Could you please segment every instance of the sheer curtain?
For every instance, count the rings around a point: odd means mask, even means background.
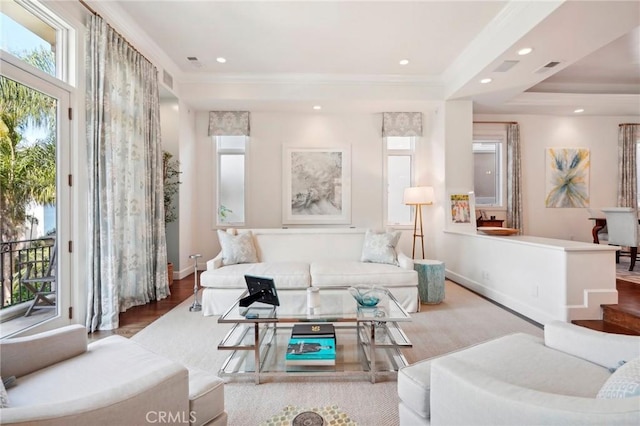
[[[89,232],[89,257],[92,264],[89,269],[88,310],[86,324],[90,331],[118,328],[118,314],[133,306],[165,298],[169,295],[164,217],[162,167],[162,154],[159,121],[159,94],[156,68],[98,16],[91,16],[88,31],[87,62],[87,142],[88,146],[90,205]]]
[[[637,205],[637,142],[640,137],[640,124],[620,124],[618,134],[618,181],[617,202],[619,207],[636,207]]]
[[[507,216],[507,227],[518,229],[522,235],[523,230],[521,180],[522,173],[521,168],[521,149],[519,128],[519,124],[511,123],[507,125]]]

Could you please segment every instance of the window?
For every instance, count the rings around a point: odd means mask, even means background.
[[[4,2],[0,16],[0,48],[43,72],[66,82],[70,82],[69,72],[71,65],[68,60],[68,47],[70,38],[74,33],[69,26],[38,3],[29,1],[20,1],[9,0]]]
[[[412,224],[411,207],[403,204],[403,199],[404,189],[413,186],[414,153],[415,151],[415,137],[386,137],[384,141],[385,145],[387,191],[386,196],[386,223],[389,225],[408,225]]]
[[[475,135],[473,143],[474,173],[474,183],[475,203],[477,207],[492,207],[501,208],[505,207],[504,202],[505,198],[506,178],[506,156],[504,152],[504,142],[505,138],[502,136],[479,136]]]
[[[217,152],[217,215],[216,224],[219,226],[226,226],[230,225],[241,226],[245,224],[245,162],[247,137],[243,136],[215,136]]]
[[[0,236],[3,248],[0,258],[0,263],[9,267],[0,269],[2,289],[0,317],[15,318],[4,322],[0,335],[4,337],[18,333],[25,329],[50,328],[68,324],[72,293],[71,258],[68,250],[61,250],[61,243],[73,240],[73,212],[72,189],[64,179],[72,174],[73,168],[71,149],[74,145],[71,123],[67,112],[73,103],[72,95],[64,81],[68,80],[66,70],[71,68],[69,36],[75,33],[72,28],[38,2],[28,0],[14,1],[3,1],[0,19],[0,121],[6,128],[0,140],[0,157],[7,160],[0,163],[0,175],[5,176],[0,194],[1,217]],[[30,309],[40,291],[53,292],[53,309]],[[26,278],[43,277],[43,271],[55,269],[55,281],[43,280],[36,290],[29,288]],[[14,317],[23,311],[27,315]]]

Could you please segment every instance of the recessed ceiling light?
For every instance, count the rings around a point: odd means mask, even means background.
[[[584,109],[580,108],[579,109],[575,109],[574,112],[575,113],[580,113],[584,112]]]
[[[316,105],[312,107],[314,108],[312,109],[316,110],[320,110],[323,108],[319,105]]]
[[[403,59],[399,61],[399,64],[402,65],[406,65],[410,62],[409,61],[408,59]]]
[[[480,79],[480,83],[485,84],[492,82],[492,79],[490,78],[485,78],[481,80]]]
[[[518,55],[519,55],[523,56],[528,54],[532,52],[533,50],[532,48],[526,47],[528,48],[523,48],[518,51]]]
[[[226,61],[227,60],[223,57],[217,57],[216,60],[218,63],[225,63]]]

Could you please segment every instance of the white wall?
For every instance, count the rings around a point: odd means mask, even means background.
[[[179,122],[178,103],[176,98],[162,98],[160,102],[160,113],[161,131],[162,149],[173,155],[172,160],[180,162],[179,129]],[[179,223],[177,221],[166,224],[165,230],[166,232],[167,252],[168,261],[177,266],[179,255]],[[178,192],[174,197],[173,202],[179,217],[180,213],[179,207],[180,189],[179,186]]]
[[[298,147],[351,147],[351,201],[352,219],[350,225],[336,225],[369,228],[383,228],[383,149],[381,133],[381,114],[361,113],[330,114],[324,113],[307,113],[251,112],[251,137],[248,151],[246,223],[248,228],[282,228],[282,145]],[[197,112],[196,117],[196,156],[195,161],[198,196],[193,206],[196,210],[193,229],[196,247],[205,260],[214,257],[220,249],[215,231],[214,214],[216,180],[214,143],[207,134],[208,122],[208,112]],[[418,184],[431,184],[427,165],[431,154],[426,148],[430,142],[429,117],[433,114],[433,110],[424,110],[425,137],[421,138],[416,167]],[[411,232],[407,231],[401,240],[400,247],[406,253],[411,253]]]
[[[546,148],[561,147],[588,148],[590,152],[590,200],[591,208],[596,208],[616,205],[617,195],[617,150],[618,124],[623,123],[640,121],[640,117],[578,116],[508,115],[474,115],[474,121],[515,121],[519,123],[522,147],[524,234],[539,236],[588,242],[592,242],[591,229],[594,223],[588,220],[587,208],[545,208],[546,191],[545,186],[545,162]]]
[[[198,189],[197,170],[195,166],[198,155],[196,144],[195,119],[196,114],[190,106],[180,101],[178,107],[179,111],[180,129],[179,134],[180,146],[179,153],[181,164],[181,179],[179,203],[179,249],[178,264],[174,266],[174,275],[181,279],[193,272],[193,262],[189,256],[198,252],[196,237],[206,228],[199,228],[197,219],[200,208],[199,194],[205,192]]]

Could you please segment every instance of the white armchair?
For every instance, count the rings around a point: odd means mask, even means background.
[[[638,213],[635,208],[625,207],[610,207],[602,209],[606,217],[608,234],[608,244],[624,247],[629,247],[629,252],[619,250],[616,254],[616,263],[619,263],[619,258],[621,254],[629,254],[631,260],[629,271],[633,271],[638,254],[638,249],[640,238],[640,226],[638,222]]]
[[[73,325],[30,336],[0,340],[0,374],[3,379],[15,377],[15,385],[7,389],[8,405],[0,409],[0,423],[23,425],[144,425],[152,423],[163,423],[162,419],[171,418],[173,423],[224,426],[227,422],[227,415],[224,409],[224,381],[209,372],[188,369],[177,363],[147,350],[129,339],[116,335],[88,344],[86,328],[80,325]]]
[[[636,363],[640,362],[640,337],[604,333],[557,321],[545,325],[544,339],[522,333],[512,334],[432,359],[419,362],[403,368],[398,372],[398,384],[400,425],[410,426],[451,424],[456,425],[640,425],[640,395],[609,399],[597,394],[608,388],[612,374],[609,369],[618,367],[620,361],[628,361],[630,367],[638,368]]]

